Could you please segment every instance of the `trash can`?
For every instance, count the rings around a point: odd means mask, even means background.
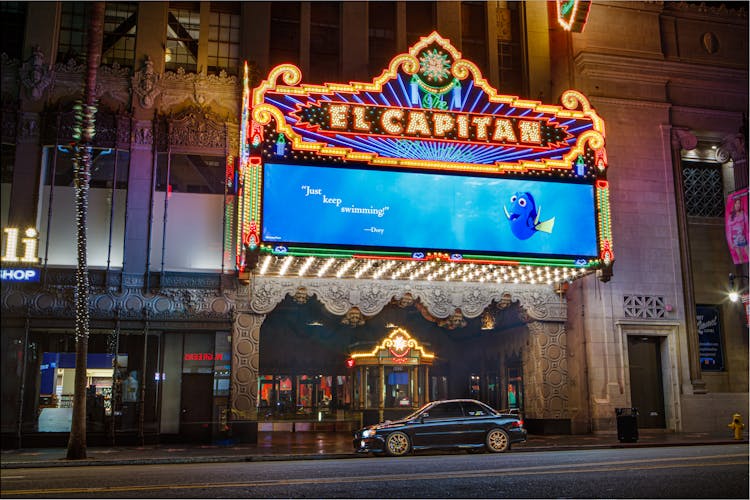
[[[617,434],[619,442],[638,442],[638,431],[637,422],[638,408],[615,408],[617,423]]]

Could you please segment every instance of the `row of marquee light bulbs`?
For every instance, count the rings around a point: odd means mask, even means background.
[[[287,276],[296,273],[299,277],[312,276],[320,277],[385,279],[398,280],[406,280],[513,283],[518,284],[544,284],[551,285],[571,281],[586,274],[590,270],[583,268],[521,265],[517,266],[436,261],[411,261],[353,258],[322,258],[313,256],[303,257],[266,255],[262,260],[258,274],[263,275]]]

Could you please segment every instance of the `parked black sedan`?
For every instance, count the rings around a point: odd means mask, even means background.
[[[462,448],[470,450],[486,448],[490,452],[504,452],[510,449],[512,443],[522,442],[526,441],[527,433],[523,426],[523,421],[516,415],[500,413],[480,401],[468,399],[454,399],[428,403],[415,412],[401,420],[385,422],[360,429],[354,433],[353,444],[356,452],[384,453],[393,456],[402,456],[412,451],[435,448]]]

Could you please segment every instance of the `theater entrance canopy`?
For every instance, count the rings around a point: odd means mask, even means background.
[[[604,282],[610,278],[613,259],[604,123],[584,95],[572,89],[563,93],[559,104],[549,104],[502,94],[490,85],[473,62],[466,60],[450,42],[434,32],[392,59],[388,67],[370,82],[306,83],[299,68],[288,63],[275,67],[255,89],[250,90],[246,72],[241,127],[238,190],[237,268],[241,278],[255,275],[558,285],[596,271]]]

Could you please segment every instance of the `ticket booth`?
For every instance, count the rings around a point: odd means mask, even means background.
[[[429,401],[429,389],[430,369],[435,358],[434,354],[429,352],[403,328],[395,328],[375,346],[369,349],[359,343],[350,347],[349,365],[353,371],[353,408],[362,411],[363,426],[389,419],[396,419],[407,415],[420,406]]]

